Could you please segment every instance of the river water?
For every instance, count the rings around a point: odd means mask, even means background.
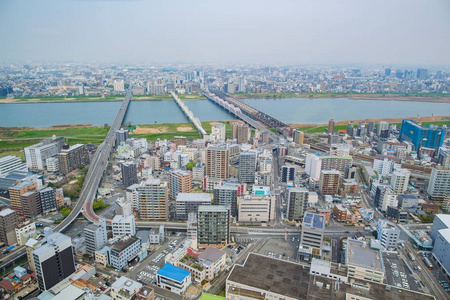
[[[432,113],[437,116],[450,115],[450,103],[437,103],[389,101],[335,99],[316,99],[290,98],[288,99],[247,99],[243,101],[254,107],[275,117],[286,123],[327,123],[329,119],[339,120],[355,120],[371,118],[392,118],[411,117],[419,115],[429,117]],[[121,103],[117,102],[92,102],[72,103],[26,103],[0,104],[0,127],[45,127],[63,124],[83,124],[87,123],[97,125],[111,124]],[[172,123],[187,122],[187,118],[183,114],[174,101],[136,101],[131,103],[124,120],[137,124]],[[203,100],[192,100],[184,102],[201,121],[224,120],[234,119],[232,116],[211,102]]]

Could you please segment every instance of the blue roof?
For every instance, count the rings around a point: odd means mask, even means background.
[[[179,282],[183,281],[186,277],[190,275],[190,272],[183,269],[175,266],[169,263],[166,263],[157,273],[157,274],[174,280]]]

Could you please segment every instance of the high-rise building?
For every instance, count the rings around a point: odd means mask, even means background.
[[[27,166],[22,162],[20,158],[16,156],[8,155],[9,156],[0,157],[0,177],[2,177],[8,174],[9,172],[14,171],[27,171]]]
[[[400,160],[394,157],[378,157],[374,159],[373,164],[373,170],[382,175],[385,176],[391,173],[395,168],[399,168],[401,166],[400,161]]]
[[[24,215],[23,209],[22,200],[21,196],[29,191],[35,190],[37,187],[37,182],[23,181],[14,186],[9,188],[9,194],[11,202],[12,209],[16,211],[19,217],[23,217]]]
[[[49,187],[39,190],[39,196],[42,209],[42,212],[45,214],[51,211],[53,211],[57,209],[56,198],[54,189],[50,187]]]
[[[57,157],[46,158],[46,163],[47,171],[50,172],[58,172],[59,170],[59,162]]]
[[[292,134],[293,136],[293,141],[298,145],[303,145],[304,141],[304,132],[299,130],[294,130]]]
[[[192,189],[192,174],[190,171],[178,170],[180,169],[176,170],[173,170],[169,172],[168,188],[169,188],[169,200],[173,200],[177,199],[178,194],[181,193],[191,193]]]
[[[347,133],[349,136],[353,136],[354,134],[354,125],[352,121],[348,123],[347,129]]]
[[[222,123],[214,123],[212,126],[211,138],[217,141],[225,141],[226,137],[226,125]]]
[[[317,181],[320,177],[320,174],[322,161],[319,156],[318,156],[314,154],[309,154],[306,156],[305,165],[305,172],[313,179]]]
[[[391,69],[390,68],[386,68],[385,71],[385,76],[390,76],[391,74]]]
[[[147,91],[149,94],[156,95],[164,94],[165,92],[164,83],[163,79],[159,78],[155,78],[157,79],[152,79],[148,80],[147,87]]]
[[[62,148],[64,144],[64,137],[58,137],[60,138],[47,139],[37,144],[24,148],[24,152],[25,156],[26,164],[29,169],[37,170],[41,170],[45,169],[46,165],[46,160],[58,154]]]
[[[227,207],[230,211],[231,216],[236,217],[237,217],[237,212],[238,188],[237,186],[217,185],[215,187],[214,185],[213,196],[213,201],[214,205],[219,205]]]
[[[309,191],[305,188],[289,188],[287,198],[288,203],[287,204],[287,219],[291,221],[299,221],[302,219],[307,207],[308,201]]]
[[[320,158],[322,162],[321,163],[321,170],[337,170],[342,174],[344,174],[346,169],[350,167],[351,167],[353,161],[351,156],[321,156]]]
[[[99,250],[105,246],[108,240],[107,234],[106,221],[105,219],[99,219],[99,222],[96,224],[91,224],[87,225],[84,229],[84,234],[86,246],[86,253],[94,257],[95,251]]]
[[[239,182],[244,183],[254,183],[255,181],[255,177],[256,167],[257,157],[256,152],[241,152],[239,155]]]
[[[450,148],[446,147],[440,147],[438,153],[438,163],[444,168],[450,168]]]
[[[229,149],[224,146],[209,146],[206,150],[206,176],[214,178],[227,179],[229,176],[229,171],[228,167],[229,161]]]
[[[281,182],[295,181],[294,180],[295,176],[295,167],[291,166],[282,166],[281,171]]]
[[[132,162],[125,162],[121,164],[122,182],[124,187],[127,187],[138,183],[137,171],[137,167],[136,163]]]
[[[141,220],[162,221],[167,221],[169,216],[169,207],[168,194],[167,183],[161,183],[160,179],[149,179],[141,183],[138,189],[139,195],[139,217]]]
[[[198,207],[202,205],[211,205],[211,195],[206,193],[179,193],[176,199],[176,214],[177,220],[187,220],[189,213],[198,211]]]
[[[77,144],[72,146],[64,145],[61,151],[58,155],[58,161],[59,165],[60,173],[67,174],[78,168],[79,168],[89,165],[89,154],[86,145],[82,144]]]
[[[404,193],[407,189],[411,172],[409,170],[405,169],[395,169],[391,177],[390,184],[395,194],[400,194]]]
[[[324,195],[329,195],[333,196],[338,194],[340,181],[340,172],[336,170],[323,170],[321,171],[320,180],[320,185],[319,189],[323,196]]]
[[[125,90],[124,80],[115,80],[113,84],[114,90],[114,92],[124,92]]]
[[[377,238],[380,242],[382,247],[387,250],[394,249],[396,249],[400,234],[400,231],[394,223],[385,220],[379,219],[377,226]]]
[[[328,134],[332,134],[334,133],[334,129],[335,123],[333,119],[331,119],[329,120],[328,129]]]
[[[60,233],[54,233],[45,237],[44,241],[39,245],[37,249],[33,251],[33,262],[40,291],[44,291],[49,289],[70,275],[75,272],[75,265],[74,256],[72,248],[72,243],[70,237]]]
[[[428,69],[417,69],[417,79],[425,80],[428,79]]]
[[[243,144],[247,143],[250,139],[251,135],[251,131],[250,127],[244,124],[238,123],[236,122],[232,124],[232,138],[237,140],[238,145],[239,144]]]
[[[300,243],[299,248],[299,255],[304,258],[319,257],[322,255],[322,251],[323,241],[325,230],[326,218],[324,215],[306,212],[303,218]]]
[[[377,129],[377,135],[380,137],[384,138],[388,138],[389,134],[389,123],[384,121],[380,121],[378,124]]]
[[[16,235],[15,233],[15,229],[19,223],[18,216],[17,218],[17,214],[14,210],[7,208],[0,211],[0,242],[5,243],[8,245],[12,245],[16,243],[17,243]]]
[[[136,231],[135,216],[133,215],[115,215],[113,219],[111,224],[113,236],[113,238],[120,236],[123,236],[128,235],[132,236],[136,235]]]
[[[129,137],[129,135],[128,130],[120,129],[118,130],[116,130],[115,135],[116,139],[115,140],[115,145],[117,146],[121,144],[119,143],[125,142]]]
[[[27,218],[32,219],[36,218],[38,215],[42,214],[42,208],[40,198],[40,194],[37,190],[33,190],[25,193],[21,195],[22,208],[23,212],[23,216]]]
[[[443,201],[446,196],[450,195],[450,169],[446,168],[438,167],[432,168],[432,169],[428,186],[427,191],[428,196],[433,200]]]
[[[208,205],[202,205],[198,207],[197,223],[198,245],[217,245],[228,244],[230,241],[230,213],[228,209],[224,206]]]
[[[385,212],[386,212],[388,207],[390,207],[388,206],[397,207],[398,203],[398,195],[394,192],[390,186],[381,186],[377,187],[377,192],[374,198],[375,207],[376,205],[380,211]]]
[[[411,142],[414,146],[416,151],[421,147],[423,147],[435,149],[436,154],[443,143],[446,131],[444,128],[433,125],[429,125],[429,127],[425,127],[419,124],[412,120],[403,119],[402,123],[399,138],[400,142],[401,141]]]
[[[192,247],[195,249],[197,249],[197,214],[196,212],[192,212],[188,214],[187,227],[187,239],[192,240]]]
[[[250,222],[255,223],[268,222],[272,221],[275,217],[275,197],[266,195],[247,195],[249,196],[240,197],[238,201],[238,222]]]

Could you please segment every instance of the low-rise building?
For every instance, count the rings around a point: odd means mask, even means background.
[[[356,278],[364,280],[382,283],[384,279],[384,275],[385,271],[381,251],[372,250],[368,245],[366,241],[362,241],[350,239],[347,239],[347,247],[345,253],[345,261],[348,267],[348,277]]]
[[[111,286],[111,297],[115,300],[128,300],[135,299],[136,294],[139,292],[142,287],[142,284],[135,281],[124,276],[122,276],[116,280]]]
[[[238,222],[254,222],[258,223],[263,222],[268,222],[272,221],[275,216],[275,201],[274,197],[270,196],[265,196],[247,195],[249,196],[240,197],[238,205]]]
[[[380,242],[382,247],[385,249],[396,249],[400,234],[400,230],[398,229],[396,225],[391,222],[384,220],[379,219],[377,226],[377,238]]]
[[[119,270],[127,266],[129,261],[136,257],[141,250],[141,240],[135,237],[127,235],[112,245],[111,250],[109,255],[110,265],[114,268]]]
[[[166,289],[177,294],[183,293],[188,287],[191,283],[191,273],[181,268],[175,266],[167,262],[157,273],[156,280],[158,286],[164,289]]]

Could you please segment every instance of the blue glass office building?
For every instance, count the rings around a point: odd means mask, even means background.
[[[402,122],[399,139],[401,141],[408,141],[414,144],[416,151],[421,143],[421,147],[433,148],[437,152],[440,146],[442,146],[445,134],[445,130],[441,127],[430,125],[429,127],[425,127],[419,124],[412,120],[404,119]]]

